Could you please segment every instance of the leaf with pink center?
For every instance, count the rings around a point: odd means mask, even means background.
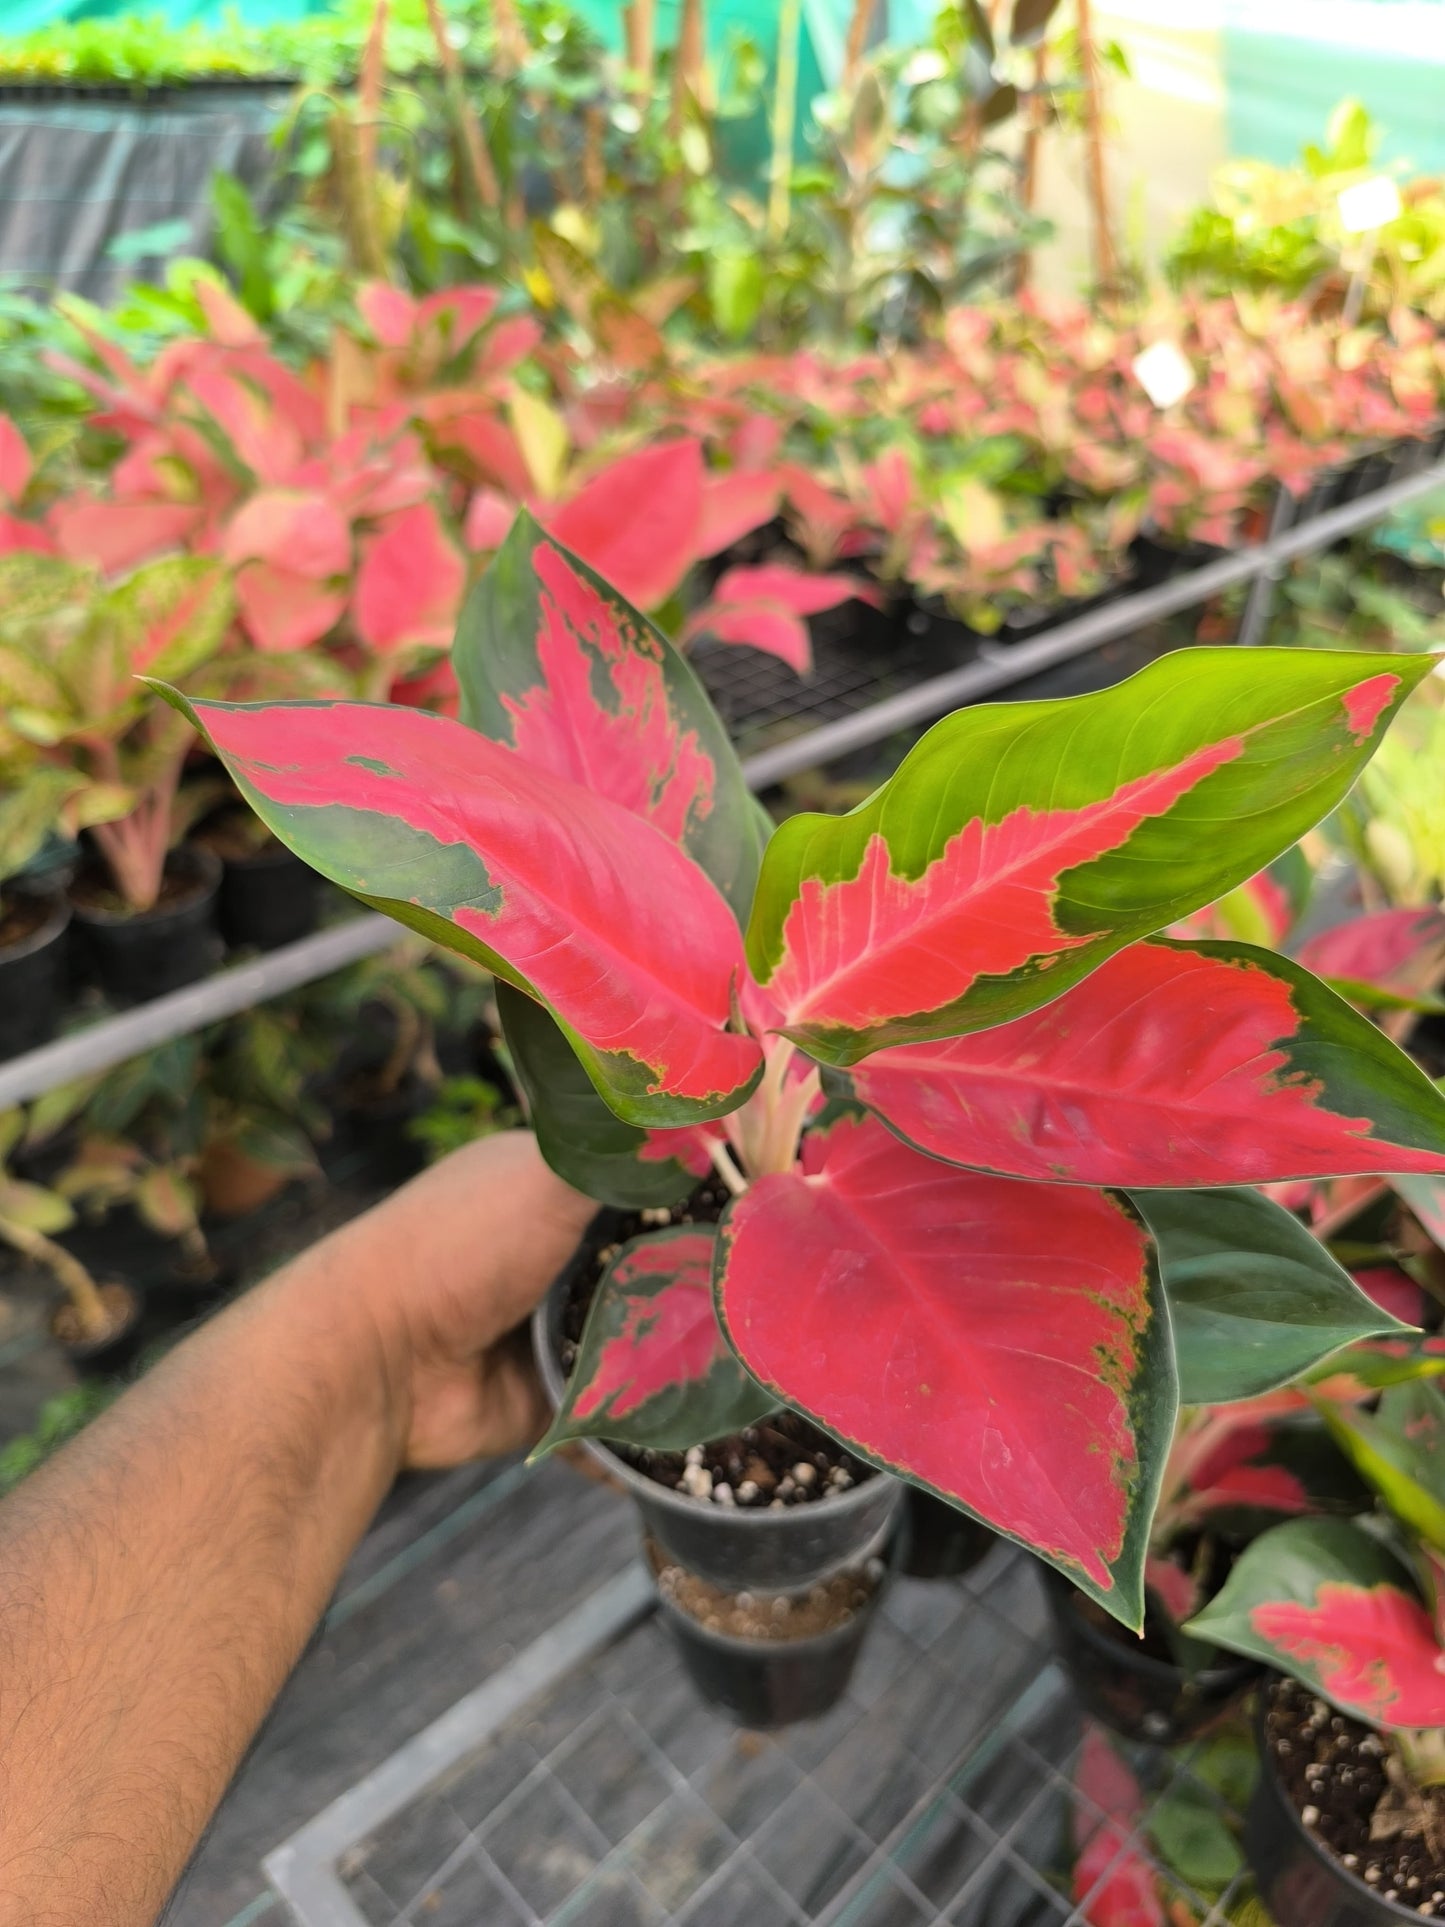
[[[1125,1201],[1100,1191],[1019,1184],[953,1169],[910,1150],[874,1120],[847,1117],[805,1139],[801,1168],[760,1178],[728,1209],[719,1243],[716,1291],[723,1328],[753,1376],[876,1465],[901,1474],[1036,1551],[1129,1624],[1140,1624],[1147,1530],[1174,1421],[1176,1390],[1168,1324],[1149,1237]]]
[[[492,740],[509,745],[530,764],[582,784],[651,823],[698,862],[743,918],[751,902],[764,830],[725,730],[696,676],[655,626],[523,513],[465,605],[452,656],[463,691],[462,718]]]
[[[607,1266],[589,1308],[564,1400],[537,1453],[544,1453],[569,1438],[592,1437],[660,1450],[676,1450],[726,1437],[775,1411],[778,1400],[745,1372],[719,1330],[711,1288],[716,1230],[712,1225],[677,1225],[629,1242]]]
[[[578,556],[633,604],[653,610],[675,593],[698,557],[702,524],[703,468],[701,444],[693,438],[657,444],[619,458],[597,473],[549,518],[555,539]]]
[[[882,1045],[964,1034],[1019,1017],[1061,995],[1122,947],[1219,898],[1283,851],[1344,796],[1397,705],[1432,667],[1430,658],[1324,652],[1194,648],[1163,658],[1120,685],[1088,697],[967,708],[933,727],[879,792],[843,818],[799,814],[783,824],[768,847],[748,935],[750,962],[783,1010],[785,1031],[823,1061],[849,1065]]]
[[[357,635],[368,648],[384,655],[409,649],[444,648],[450,643],[466,578],[465,564],[443,529],[434,505],[423,501],[387,516],[375,532],[363,540],[361,565],[355,585],[354,614]]]
[[[776,563],[760,567],[736,567],[724,573],[708,601],[688,619],[687,637],[745,644],[779,657],[802,676],[812,669],[812,643],[805,619],[855,599],[876,606],[880,599],[878,591],[860,578],[838,574],[813,574]]]
[[[597,1088],[620,1116],[641,1127],[675,1127],[720,1115],[742,1102],[762,1071],[758,1042],[729,1028],[742,961],[740,935],[726,903],[687,855],[645,820],[444,717],[409,708],[342,702],[190,705],[166,691],[206,734],[245,796],[278,838],[342,887],[432,939],[474,958],[542,1001],[562,1026]]]
[[[1337,1174],[1445,1173],[1445,1096],[1399,1047],[1319,980],[1277,953],[1225,942],[1188,946],[1156,939],[1118,951],[1081,983],[1027,1016],[969,1035],[878,1050],[837,1081],[916,1146],[934,1156],[1011,1176],[1135,1187],[1260,1183]]]
[[[1445,967],[1445,915],[1432,907],[1387,910],[1359,917],[1307,940],[1298,950],[1298,961],[1317,975],[1416,996],[1436,986]]]
[[[1431,1620],[1403,1567],[1379,1542],[1355,1523],[1332,1519],[1300,1519],[1275,1527],[1247,1547],[1220,1593],[1185,1630],[1292,1675],[1347,1714],[1388,1730],[1445,1725],[1445,1666]]]

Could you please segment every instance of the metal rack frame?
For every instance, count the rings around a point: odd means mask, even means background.
[[[848,717],[831,721],[745,759],[743,772],[754,791],[765,790],[791,775],[872,745],[1203,602],[1244,582],[1254,583],[1237,640],[1249,647],[1262,635],[1274,587],[1290,563],[1370,526],[1398,507],[1445,486],[1445,459],[1440,459],[1376,491],[1287,528],[1283,511],[1275,516],[1268,540],[1072,618],[1029,641],[1006,647],[984,644],[977,661],[920,682]],[[391,919],[371,913],[79,1030],[0,1065],[0,1109],[31,1100],[66,1082],[101,1072],[146,1051],[306,984],[386,948],[398,932]]]

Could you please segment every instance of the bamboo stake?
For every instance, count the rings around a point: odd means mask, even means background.
[[[801,0],[781,0],[776,83],[771,126],[772,166],[767,225],[770,240],[781,241],[786,235],[789,217],[801,32]]]
[[[523,64],[527,53],[526,38],[514,0],[492,0],[492,15],[495,41],[497,70],[504,75],[515,74]]]
[[[1110,292],[1117,283],[1118,265],[1111,224],[1105,166],[1105,139],[1102,79],[1092,21],[1092,0],[1076,0],[1076,19],[1082,75],[1085,130],[1085,173],[1093,224],[1096,280],[1101,291]]]
[[[1033,50],[1033,76],[1022,148],[1019,199],[1024,212],[1032,212],[1037,194],[1038,161],[1047,112],[1047,47],[1042,41]],[[1034,254],[1031,248],[1020,253],[1015,289],[1020,293],[1030,285]]]
[[[847,36],[842,80],[845,91],[850,91],[856,86],[870,30],[877,8],[877,0],[855,0]]]
[[[684,0],[674,60],[673,81],[669,130],[675,141],[681,134],[689,95],[695,102],[701,99],[704,67],[704,39],[703,0]]]
[[[376,0],[371,23],[360,66],[358,98],[357,155],[359,165],[365,176],[363,188],[374,193],[374,181],[378,158],[378,135],[385,75],[385,45],[390,0]]]
[[[633,75],[635,96],[641,101],[650,98],[654,81],[655,49],[656,0],[630,0],[623,13],[629,67]]]
[[[481,205],[495,211],[501,204],[500,184],[479,122],[466,96],[464,76],[456,49],[451,44],[438,0],[426,0],[428,21],[437,50],[456,134],[473,188]]]

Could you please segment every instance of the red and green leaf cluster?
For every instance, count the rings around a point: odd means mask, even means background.
[[[1180,944],[1156,934],[1243,884],[1340,802],[1428,659],[1294,651],[1189,650],[1093,697],[969,709],[934,726],[874,796],[846,817],[796,816],[771,835],[693,674],[654,626],[524,515],[473,596],[456,647],[464,719],[355,703],[195,704],[194,718],[275,834],[362,900],[489,966],[503,983],[507,1030],[546,1150],[562,1174],[608,1202],[681,1199],[708,1157],[736,1192],[713,1242],[714,1350],[667,1300],[666,1277],[697,1308],[697,1236],[630,1248],[603,1283],[566,1422],[616,1438],[667,1410],[670,1358],[693,1384],[733,1360],[728,1397],[796,1407],[876,1465],[897,1471],[1037,1550],[1136,1625],[1149,1526],[1174,1428],[1180,1381],[1234,1398],[1278,1384],[1353,1338],[1394,1326],[1342,1273],[1301,1257],[1281,1207],[1227,1191],[1217,1234],[1177,1199],[1187,1187],[1235,1187],[1330,1172],[1445,1173],[1445,1098],[1377,1029],[1302,967],[1241,943]],[[1273,1287],[1259,1298],[1229,1276],[1237,1253],[1254,1250]]]
[[[1384,1388],[1375,1409],[1320,1399],[1319,1412],[1348,1462],[1377,1499],[1378,1519],[1303,1518],[1290,1521],[1262,1535],[1243,1554],[1219,1595],[1189,1628],[1225,1647],[1255,1656],[1302,1680],[1344,1711],[1375,1726],[1398,1730],[1445,1726],[1445,1396],[1439,1377],[1418,1377]]]

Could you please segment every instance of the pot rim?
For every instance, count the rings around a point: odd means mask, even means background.
[[[7,965],[25,960],[59,939],[68,927],[73,913],[68,897],[62,892],[56,892],[50,898],[49,914],[39,928],[18,943],[0,947],[0,971]]]
[[[76,922],[108,929],[127,929],[139,927],[160,928],[169,921],[182,918],[205,906],[218,892],[222,874],[221,860],[212,852],[199,845],[186,842],[167,852],[165,866],[167,870],[178,859],[195,874],[198,890],[180,902],[140,912],[120,913],[89,907],[69,899],[71,910]]]
[[[892,1475],[878,1471],[846,1491],[808,1505],[776,1511],[769,1508],[723,1507],[661,1485],[637,1471],[599,1439],[585,1438],[576,1441],[638,1500],[682,1516],[715,1518],[726,1527],[756,1533],[787,1531],[797,1514],[825,1510],[830,1519],[863,1508],[871,1500],[876,1500],[880,1486],[893,1488],[891,1511],[901,1502],[903,1484]],[[532,1315],[532,1336],[534,1357],[554,1413],[559,1408],[567,1385],[549,1342],[549,1310],[566,1272],[564,1268]]]
[[[1340,1858],[1307,1828],[1277,1769],[1265,1726],[1269,1702],[1277,1686],[1286,1676],[1270,1670],[1261,1684],[1252,1722],[1261,1773],[1269,1776],[1274,1794],[1286,1813],[1295,1837],[1304,1842],[1313,1858],[1327,1868],[1349,1893],[1356,1895],[1403,1922],[1418,1922],[1419,1916],[1414,1908],[1390,1900],[1344,1865]]]
[[[1231,1681],[1247,1682],[1261,1671],[1259,1662],[1235,1655],[1227,1656],[1223,1664],[1204,1667],[1191,1672],[1176,1662],[1159,1660],[1141,1649],[1136,1652],[1114,1639],[1078,1612],[1075,1601],[1089,1597],[1046,1560],[1038,1559],[1044,1573],[1045,1586],[1072,1616],[1088,1643],[1118,1657],[1132,1669],[1161,1682],[1181,1678],[1221,1686]]]

